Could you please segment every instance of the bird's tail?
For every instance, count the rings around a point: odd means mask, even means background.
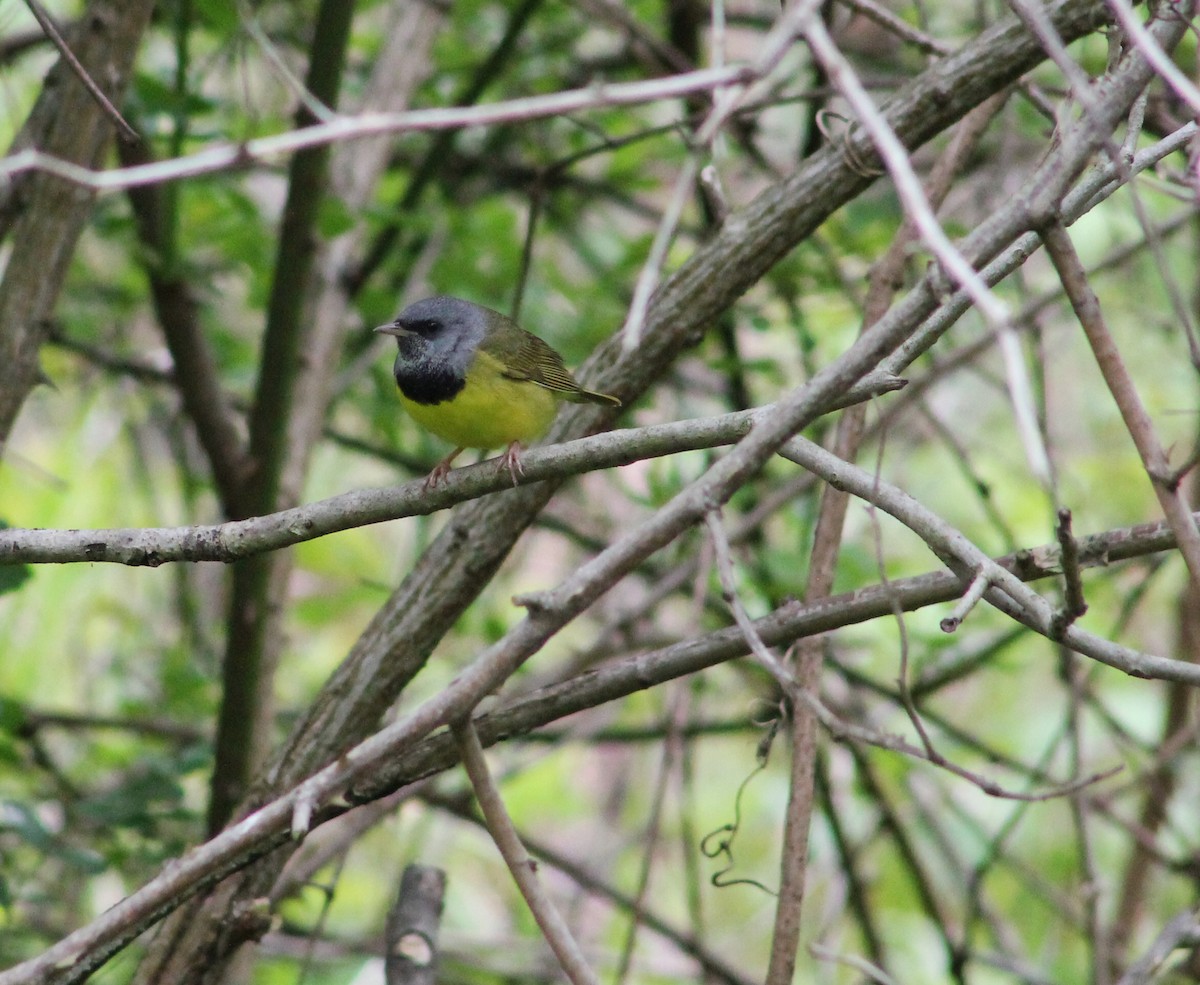
[[[611,395],[579,388],[577,391],[567,396],[568,401],[579,403],[585,403],[604,404],[612,406],[622,406],[621,400]]]

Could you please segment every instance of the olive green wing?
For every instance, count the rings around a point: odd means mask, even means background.
[[[504,375],[511,379],[526,380],[551,391],[561,398],[573,402],[603,403],[619,406],[621,402],[617,398],[581,388],[556,350],[539,337],[514,326],[508,330],[490,333],[480,344],[480,348],[494,357],[505,366]]]

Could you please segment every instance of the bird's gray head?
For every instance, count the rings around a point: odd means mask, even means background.
[[[465,372],[487,330],[488,309],[464,300],[448,296],[436,296],[415,302],[404,309],[392,323],[377,327],[376,332],[393,335],[397,340],[400,356],[404,361],[414,363],[428,362],[448,368],[461,374]]]
[[[461,389],[466,373],[487,330],[490,310],[470,302],[449,296],[436,296],[410,304],[391,323],[377,327],[374,331],[395,336],[399,351],[393,368],[397,383],[405,394],[424,403],[437,403]]]

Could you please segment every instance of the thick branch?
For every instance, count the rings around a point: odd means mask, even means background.
[[[0,288],[0,449],[7,440],[21,405],[40,377],[38,352],[48,333],[48,323],[77,241],[91,212],[93,195],[47,173],[26,177],[6,201],[5,222],[17,216],[11,228],[11,239],[21,245],[9,255]],[[20,138],[36,143],[37,151],[88,169],[98,166],[112,130],[111,118],[64,60],[53,67],[30,117],[31,124]],[[99,81],[110,102],[118,101],[127,83],[138,46],[154,5],[150,0],[105,0],[91,5],[69,42],[86,76]]]

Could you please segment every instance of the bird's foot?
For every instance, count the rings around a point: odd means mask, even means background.
[[[524,470],[520,460],[521,446],[520,442],[514,441],[509,444],[507,449],[501,458],[502,463],[508,468],[514,487],[519,484],[519,476],[524,476]]]
[[[439,484],[445,480],[451,470],[453,461],[464,449],[460,447],[455,449],[444,458],[430,471],[425,480],[424,485],[425,490],[436,488]]]

